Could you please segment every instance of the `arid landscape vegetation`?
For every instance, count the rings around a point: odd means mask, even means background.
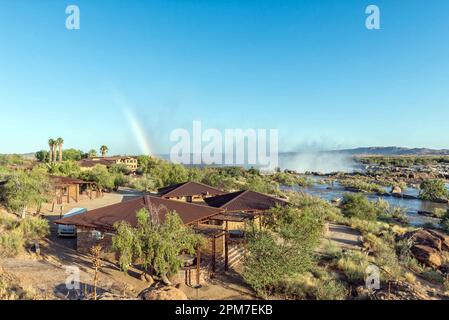
[[[124,164],[98,164],[84,169],[79,161],[96,157],[96,151],[85,153],[75,150],[55,150],[50,143],[51,157],[48,151],[37,152],[35,158],[16,155],[0,156],[0,257],[0,299],[309,299],[445,299],[449,297],[449,204],[448,178],[449,156],[364,156],[355,158],[361,169],[350,173],[301,173],[279,169],[274,172],[262,172],[254,168],[226,167],[187,167],[149,156],[136,156],[138,165],[135,172]],[[155,221],[147,210],[138,211],[138,228],[122,223],[114,225],[112,257],[100,246],[92,246],[88,253],[76,251],[76,239],[57,237],[54,221],[73,208],[84,207],[89,211],[156,193],[160,188],[192,181],[211,186],[225,193],[240,190],[250,190],[282,200],[286,205],[274,205],[265,212],[259,223],[248,222],[244,230],[244,257],[225,272],[208,272],[201,286],[187,285],[175,277],[184,266],[179,253],[194,254],[198,247],[204,246],[205,240],[173,212],[162,221]],[[54,203],[54,176],[81,180],[94,188],[77,203]],[[74,265],[81,270],[82,288],[77,291],[66,289],[67,267]],[[380,269],[380,289],[371,290],[365,287],[368,267],[374,265]],[[105,159],[107,146],[99,149]],[[97,192],[98,198],[92,198],[92,192]]]

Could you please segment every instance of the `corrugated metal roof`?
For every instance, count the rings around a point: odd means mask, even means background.
[[[137,226],[137,221],[136,214],[140,209],[145,208],[152,211],[158,211],[159,215],[159,219],[164,220],[167,213],[173,211],[177,213],[185,224],[191,224],[202,220],[223,212],[223,210],[211,207],[193,204],[185,202],[170,200],[147,195],[134,199],[89,211],[75,216],[55,221],[58,224],[74,225],[79,227],[83,227],[101,230],[114,230],[114,224],[121,221],[126,221],[132,226]]]
[[[228,211],[244,211],[267,210],[277,205],[285,205],[289,203],[285,201],[268,195],[257,192],[248,190],[244,190],[208,198],[205,199],[205,202],[209,205],[213,207],[224,209]]]
[[[81,184],[90,183],[83,180],[74,178],[59,176],[49,175],[49,178],[52,183],[56,185],[64,185],[77,184]]]
[[[173,197],[193,196],[198,195],[210,195],[212,196],[225,194],[225,192],[221,190],[199,182],[190,181],[183,183],[177,184],[158,189],[159,196],[166,198]]]

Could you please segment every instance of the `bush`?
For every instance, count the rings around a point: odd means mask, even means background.
[[[28,241],[35,241],[42,238],[46,236],[50,233],[50,228],[47,220],[37,217],[27,217],[21,221],[19,227],[24,237]]]
[[[256,231],[252,233],[248,233],[247,242],[247,246],[248,254],[244,261],[244,265],[243,278],[260,296],[266,296],[274,291],[276,285],[278,285],[283,278],[290,276],[297,271],[305,271],[296,269],[294,265],[291,265],[290,255],[285,256],[286,250],[277,242],[272,234],[266,231]]]
[[[299,208],[290,206],[273,208],[266,217],[264,230],[257,230],[255,225],[247,231],[247,247],[248,253],[244,262],[244,269],[243,276],[246,282],[252,286],[257,293],[264,296],[274,292],[280,281],[292,276],[306,272],[314,265],[315,251],[320,242],[324,229],[325,211],[315,211],[310,203]]]
[[[435,208],[432,214],[433,217],[439,218],[441,219],[445,217],[446,215],[447,210],[442,208]]]
[[[449,293],[449,277],[447,276],[445,276],[443,283],[443,291],[447,293],[448,291]]]
[[[437,284],[441,284],[444,282],[444,278],[442,274],[440,272],[433,270],[429,269],[420,273],[420,276],[424,278],[426,280],[433,283]]]
[[[440,224],[444,231],[449,232],[449,208],[441,218]]]
[[[0,199],[2,198],[7,209],[17,214],[21,214],[23,218],[27,210],[31,207],[38,207],[49,199],[51,191],[51,186],[47,176],[40,170],[35,170],[28,172],[17,170],[19,171],[14,171],[7,177],[7,181],[1,189]]]
[[[300,299],[332,300],[344,300],[347,296],[347,290],[343,284],[334,277],[326,272],[323,277],[315,277],[311,272],[306,272],[306,273],[284,280],[278,285],[277,293],[285,295],[287,298]]]
[[[362,219],[373,220],[377,218],[379,212],[374,204],[367,199],[364,195],[360,194],[345,194],[341,206],[342,212],[345,216],[350,218],[354,217]]]
[[[340,183],[345,187],[355,189],[359,191],[370,192],[379,192],[381,193],[385,191],[381,186],[375,183],[366,182],[362,180],[354,178],[350,179],[346,179],[341,181]]]
[[[12,257],[18,255],[23,249],[25,245],[25,239],[21,230],[17,228],[9,232],[3,232],[0,236],[0,256],[7,257]]]
[[[49,226],[47,220],[36,217],[27,217],[21,220],[4,218],[1,219],[0,230],[0,255],[9,257],[18,255],[30,242],[34,242],[44,237],[49,234]]]
[[[364,281],[365,275],[365,271],[368,266],[371,262],[367,254],[362,252],[352,250],[354,251],[348,251],[343,253],[342,257],[338,260],[337,264],[337,268],[345,274],[349,281],[354,282],[360,282]]]
[[[386,241],[380,237],[371,234],[366,237],[365,241],[365,245],[368,245],[370,250],[374,253],[375,261],[376,265],[380,267],[383,274],[386,279],[391,279],[398,280],[402,275],[402,270],[399,264],[395,249]],[[389,243],[394,243],[394,239],[389,239]]]
[[[85,180],[90,181],[96,182],[100,190],[110,190],[114,189],[115,185],[115,178],[114,174],[110,173],[107,168],[103,165],[97,164],[92,169],[85,171],[81,174],[81,178]]]
[[[419,197],[421,200],[436,201],[434,200],[448,199],[449,197],[449,192],[446,188],[444,181],[439,179],[434,179],[436,180],[427,180],[421,183],[420,188],[420,192]]]
[[[323,256],[328,257],[326,258],[334,259],[340,257],[342,253],[342,249],[333,242],[329,240],[327,241],[326,241],[323,247]]]

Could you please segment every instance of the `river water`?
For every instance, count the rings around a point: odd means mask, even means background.
[[[437,224],[440,220],[423,214],[419,214],[418,212],[433,212],[436,208],[449,209],[449,205],[447,204],[424,201],[417,199],[398,198],[391,196],[381,196],[376,194],[366,193],[367,198],[373,201],[380,199],[387,201],[390,205],[406,209],[409,223],[414,226],[419,226],[428,223]],[[293,186],[291,187],[283,186],[282,189],[292,190],[316,196],[329,201],[338,198],[342,198],[348,191],[336,181],[331,185],[324,182],[325,178],[313,176],[314,177],[309,177],[313,182],[313,184],[307,187]],[[417,197],[419,193],[419,190],[412,188],[407,188],[403,194]],[[386,188],[385,191],[388,193],[390,188]]]

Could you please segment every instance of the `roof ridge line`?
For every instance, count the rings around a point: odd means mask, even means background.
[[[226,205],[228,205],[234,201],[242,195],[250,191],[251,190],[246,189],[244,190],[242,190],[234,192],[235,193],[236,193],[240,192],[240,194],[236,195],[234,198],[220,206],[220,208],[221,208]]]

